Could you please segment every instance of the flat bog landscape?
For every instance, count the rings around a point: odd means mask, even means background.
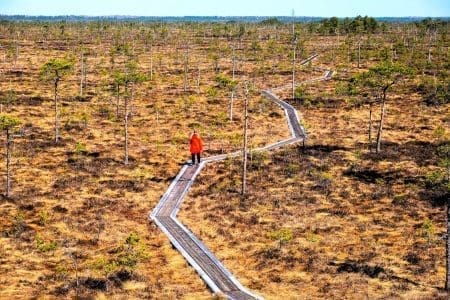
[[[2,142],[0,168],[0,299],[438,299],[448,299],[448,227],[450,138],[449,18],[379,19],[369,17],[304,19],[300,18],[147,19],[143,18],[24,17],[0,15],[0,125]],[[226,290],[215,283],[207,268],[197,264],[205,255],[223,265],[227,279],[238,287]],[[194,129],[203,139],[202,164],[191,166],[189,142]],[[176,230],[188,233],[205,253],[185,254],[183,234],[178,238],[163,224],[173,222]],[[180,197],[177,207],[165,214],[157,214],[174,190]],[[260,148],[286,140],[290,141],[268,149]],[[301,137],[293,134],[297,125],[302,131]]]

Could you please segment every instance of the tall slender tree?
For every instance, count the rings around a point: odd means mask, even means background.
[[[87,77],[87,70],[86,61],[87,63],[86,54],[86,49],[82,48],[81,47],[80,53],[81,51],[80,58],[80,98],[82,98],[84,89],[86,87]]]
[[[236,61],[235,50],[236,46],[233,42],[232,47],[232,80],[233,84],[231,86],[231,95],[230,100],[229,117],[231,123],[233,120],[233,114],[234,102],[236,90],[235,73],[236,65]]]
[[[125,91],[124,104],[124,134],[125,140],[124,151],[125,153],[124,164],[128,166],[129,160],[129,134],[128,130],[129,126],[129,118],[131,111],[131,105],[134,99],[135,86],[147,80],[147,76],[138,70],[136,61],[131,61],[126,64],[125,71],[123,75]],[[131,91],[129,92],[130,87]]]
[[[294,39],[295,36],[295,11],[296,10],[292,9],[292,35]]]
[[[386,111],[386,105],[388,97],[388,93],[392,87],[396,84],[410,72],[404,65],[393,63],[389,61],[385,61],[371,68],[366,72],[361,74],[358,79],[360,85],[370,88],[376,96],[376,100],[380,103],[380,120],[378,125],[378,129],[376,137],[376,153],[380,153],[381,149],[382,135],[384,122]]]
[[[184,69],[183,86],[183,90],[185,94],[187,91],[188,78],[189,64],[189,47],[187,43],[186,43],[185,47],[184,56]]]
[[[447,201],[447,210],[446,208],[447,214],[447,228],[446,247],[446,275],[445,290],[450,293],[450,198],[448,198]]]
[[[292,45],[293,49],[292,67],[292,100],[295,100],[295,78],[296,60],[297,42],[298,41],[294,40]]]
[[[450,142],[445,142],[437,148],[437,155],[439,158],[439,166],[444,169],[446,174],[443,177],[440,184],[442,185],[445,191],[446,189],[447,195],[450,190]],[[445,290],[450,293],[450,198],[447,196],[446,206],[447,227],[446,246],[446,275]]]
[[[241,194],[244,195],[246,194],[247,186],[247,170],[248,148],[248,116],[249,92],[249,84],[247,81],[244,85],[244,91],[245,95],[244,102],[244,120],[243,139],[244,137],[243,146],[243,162],[242,181],[242,185]]]
[[[11,148],[15,134],[11,131],[22,122],[18,118],[14,117],[4,114],[0,114],[0,130],[4,131],[6,135],[6,184],[5,197],[8,198],[10,197],[11,189],[11,172],[10,168],[11,164]]]
[[[117,71],[115,72],[114,72],[112,76],[113,78],[113,85],[115,90],[116,98],[116,116],[118,119],[120,112],[120,87],[125,85],[125,73]]]
[[[197,63],[197,94],[200,94],[201,90],[200,92],[200,83],[201,75],[200,64],[200,60],[198,60]]]
[[[154,40],[155,39],[154,34],[153,32],[149,32],[146,37],[145,42],[146,45],[149,44],[150,63],[150,75],[149,79],[152,80],[153,80],[154,71],[153,68],[153,64]]]
[[[292,47],[293,51],[292,64],[292,100],[295,100],[295,75],[296,61],[297,41],[297,36],[295,30],[295,17],[294,19],[295,13],[293,9],[292,12]]]
[[[447,292],[450,292],[450,236],[450,199],[448,199],[447,202],[447,230],[446,249],[446,279],[445,288]]]
[[[59,119],[58,96],[58,90],[59,82],[62,80],[63,76],[71,72],[73,67],[73,62],[66,59],[54,58],[45,63],[41,68],[41,74],[44,78],[52,80],[54,85],[54,108],[55,118],[54,122],[55,136],[55,143],[58,143],[59,139]]]

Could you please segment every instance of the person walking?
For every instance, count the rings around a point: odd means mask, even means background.
[[[197,163],[200,163],[200,155],[203,151],[203,142],[199,134],[194,130],[190,138],[190,149],[192,161],[192,164],[195,164],[195,158],[197,158]]]

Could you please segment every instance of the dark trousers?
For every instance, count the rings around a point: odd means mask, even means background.
[[[197,157],[197,162],[200,163],[200,153],[193,153],[191,154],[192,162],[194,165],[195,163],[195,157]]]

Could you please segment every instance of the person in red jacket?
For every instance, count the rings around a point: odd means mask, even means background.
[[[200,155],[203,151],[203,142],[201,138],[198,133],[194,130],[194,131],[190,138],[190,149],[192,161],[192,164],[195,164],[195,157],[197,157],[197,162],[200,163]]]

